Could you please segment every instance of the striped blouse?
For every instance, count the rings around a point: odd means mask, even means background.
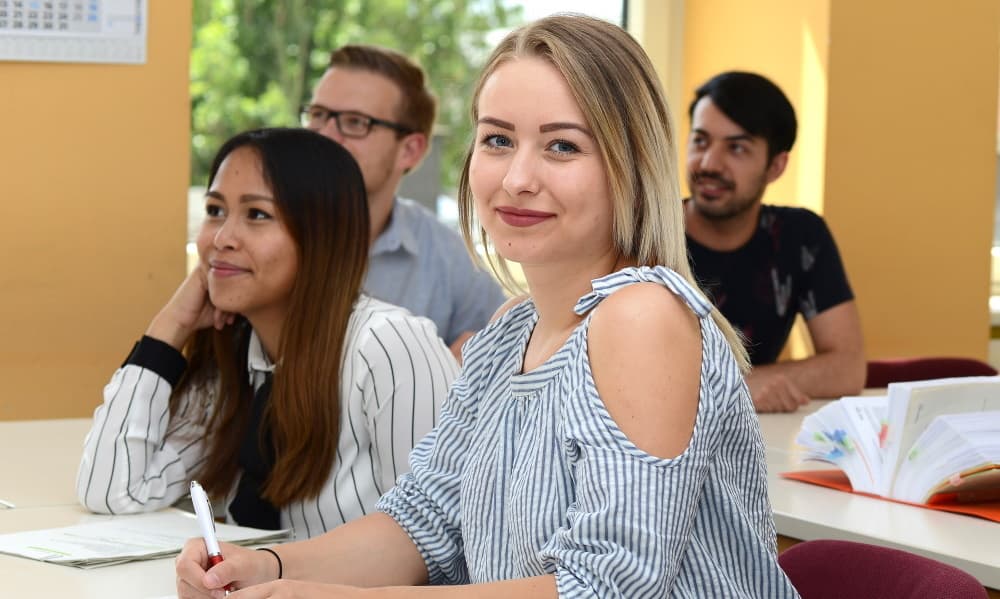
[[[378,502],[377,509],[393,517],[413,540],[425,561],[431,584],[477,583],[554,573],[560,597],[797,597],[796,592],[777,564],[775,531],[767,493],[764,447],[749,394],[723,335],[710,316],[710,303],[671,269],[629,268],[593,281],[593,292],[582,297],[574,309],[585,318],[563,346],[540,367],[522,375],[522,359],[538,314],[530,300],[515,306],[464,346],[464,369],[455,382],[438,426],[412,451],[409,472]],[[700,318],[703,351],[698,412],[689,446],[676,458],[662,459],[646,454],[628,440],[606,410],[594,382],[587,354],[587,335],[592,309],[614,291],[640,280],[660,283],[682,298]]]
[[[364,296],[356,304],[349,323],[341,368],[341,429],[332,472],[318,497],[284,506],[281,510],[281,527],[293,529],[296,539],[314,536],[372,511],[377,498],[407,469],[407,457],[412,447],[434,426],[449,386],[459,370],[453,356],[437,335],[433,322],[386,303]],[[104,402],[95,410],[93,426],[87,437],[77,479],[77,498],[90,510],[103,513],[126,513],[150,511],[169,506],[188,493],[189,482],[207,457],[207,423],[215,393],[215,385],[190,390],[182,398],[174,416],[169,415],[169,397],[186,364],[181,354],[165,343],[146,337],[104,389]],[[273,369],[254,333],[248,349],[248,375],[255,390],[264,383],[265,373]],[[235,484],[226,501],[227,507],[235,494]]]

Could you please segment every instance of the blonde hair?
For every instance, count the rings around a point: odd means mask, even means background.
[[[677,180],[674,134],[667,102],[652,64],[640,45],[624,29],[602,20],[578,14],[560,14],[541,19],[509,33],[491,54],[475,88],[471,110],[473,122],[478,122],[478,100],[484,83],[503,63],[520,58],[540,58],[552,64],[564,77],[595,138],[606,168],[613,208],[612,237],[620,255],[643,266],[668,266],[697,288],[688,260],[682,207]],[[470,252],[476,239],[487,249],[486,260],[507,288],[519,290],[507,266],[491,250],[485,231],[474,220],[474,202],[469,183],[469,166],[475,144],[470,145],[459,181],[458,197],[460,225]],[[742,370],[747,371],[749,362],[741,337],[715,307],[711,315],[727,339]]]

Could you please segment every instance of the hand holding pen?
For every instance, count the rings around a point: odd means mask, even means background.
[[[190,485],[190,493],[196,516],[203,536],[208,558],[209,568],[223,562],[223,558],[216,535],[214,518],[211,506],[206,493],[197,481],[192,481]],[[225,586],[226,594],[235,590],[232,584]]]

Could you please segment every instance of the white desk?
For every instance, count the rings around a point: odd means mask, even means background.
[[[145,599],[176,595],[174,560],[170,558],[137,562],[88,570],[46,563],[29,559],[0,554],[0,578],[3,582],[1,595],[13,597],[71,597],[79,599]],[[0,533],[74,525],[101,517],[87,513],[81,506],[66,506],[23,508],[0,510]]]
[[[13,503],[18,508],[76,505],[75,483],[77,470],[82,453],[84,438],[92,422],[90,418],[73,419],[18,421],[0,421],[0,454],[3,458],[0,462],[0,499]]]
[[[90,427],[91,418],[0,422],[0,490],[0,498],[16,505],[14,509],[0,509],[0,533],[67,526],[100,517],[86,512],[77,502],[75,491],[76,472],[82,452],[84,438]],[[175,595],[174,559],[152,560],[90,570],[86,570],[0,554],[0,577],[5,591],[17,590],[18,597],[71,597],[83,599],[144,599]]]
[[[825,404],[819,399],[795,413],[761,415],[760,420],[767,448],[770,493],[778,534],[801,540],[824,538],[852,540],[899,548],[955,565],[976,577],[986,586],[1000,590],[1000,524],[976,518],[929,510],[837,491],[779,477],[780,471],[821,468],[821,463],[801,463],[794,439],[804,416]],[[0,533],[72,525],[93,517],[77,505],[74,491],[76,470],[90,419],[39,421],[0,422],[0,450],[6,459],[0,461],[0,498],[16,503],[17,509],[0,510]],[[174,594],[173,559],[154,560],[91,570],[83,570],[0,555],[0,575],[6,589],[40,589],[23,596],[65,596],[106,599],[155,597]]]
[[[976,577],[985,586],[1000,590],[1000,524],[973,517],[936,511],[843,492],[781,478],[778,474],[782,471],[820,469],[823,465],[817,462],[802,462],[794,440],[804,416],[825,405],[825,400],[815,400],[794,414],[761,414],[760,419],[766,445],[769,476],[768,485],[778,534],[806,541],[821,538],[857,541],[898,548],[956,566]]]

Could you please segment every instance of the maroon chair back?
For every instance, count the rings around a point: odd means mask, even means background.
[[[856,542],[829,540],[813,540],[794,545],[779,555],[779,563],[803,599],[832,599],[855,598],[886,599],[989,599],[985,588],[971,575],[955,567],[904,551]]]
[[[953,377],[997,375],[998,371],[988,364],[972,358],[950,357],[920,357],[912,358],[874,360],[868,361],[865,387],[870,388],[885,387],[892,382],[914,381]]]

